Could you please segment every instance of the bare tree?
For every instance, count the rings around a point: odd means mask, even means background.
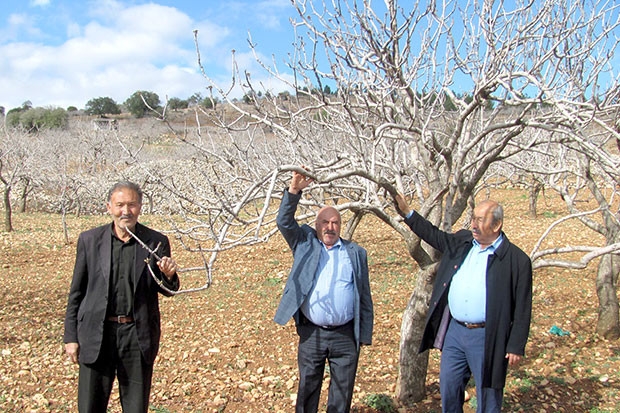
[[[30,182],[30,177],[28,174],[28,165],[32,159],[33,151],[38,144],[37,137],[30,134],[20,129],[11,130],[5,127],[4,130],[4,136],[0,143],[0,181],[3,185],[4,227],[5,232],[13,231],[12,215],[13,211],[12,200],[12,192],[17,185],[21,182]]]
[[[522,154],[543,156],[551,143],[588,145],[587,125],[606,123],[605,112],[617,104],[605,98],[614,87],[612,57],[616,48],[617,6],[604,2],[518,1],[514,4],[483,2],[416,3],[405,7],[392,0],[373,6],[369,1],[321,3],[299,0],[293,2],[299,16],[293,23],[298,39],[284,71],[275,62],[263,62],[250,38],[250,45],[266,72],[288,85],[294,94],[277,94],[252,80],[251,73],[239,73],[234,57],[232,83],[225,88],[213,82],[205,71],[208,89],[226,104],[213,111],[196,110],[196,129],[176,130],[176,137],[186,146],[185,164],[137,162],[153,185],[161,186],[174,195],[177,210],[186,220],[176,226],[177,234],[191,251],[212,251],[212,263],[218,251],[264,240],[275,233],[273,200],[279,199],[289,172],[305,165],[317,184],[304,195],[298,219],[312,219],[315,207],[331,203],[347,216],[346,237],[351,237],[364,215],[373,213],[400,234],[420,268],[413,293],[404,314],[401,335],[398,398],[406,404],[424,398],[428,354],[417,354],[439,255],[408,230],[391,206],[391,195],[399,191],[414,199],[418,212],[446,231],[452,231],[457,220],[474,205],[475,199],[494,174],[508,180],[515,173],[513,159]],[[238,102],[232,92],[239,88],[248,99]]]
[[[556,266],[570,268],[584,268],[592,260],[599,257],[596,286],[599,303],[599,314],[596,331],[602,336],[609,339],[620,339],[619,304],[617,294],[617,283],[620,272],[620,192],[620,156],[613,154],[613,145],[616,138],[613,126],[608,126],[611,122],[591,125],[585,132],[579,128],[575,128],[576,137],[563,144],[565,149],[556,161],[564,164],[567,172],[550,176],[546,184],[561,196],[570,215],[559,220],[557,224],[570,218],[582,224],[585,231],[591,231],[591,238],[602,238],[604,245],[596,247],[590,245],[580,246],[568,246],[546,250],[540,250],[540,241],[532,254],[536,266]],[[584,254],[579,260],[575,261],[562,257],[575,252]],[[593,202],[595,209],[588,210]],[[556,259],[555,255],[562,256]]]
[[[273,176],[295,164],[308,165],[319,185],[307,197],[306,202],[317,205],[332,202],[352,213],[348,236],[364,214],[373,213],[401,234],[421,271],[403,318],[398,396],[403,403],[423,399],[428,354],[417,355],[438,255],[406,229],[390,207],[389,193],[397,190],[415,198],[420,213],[448,232],[471,204],[494,163],[508,160],[523,152],[543,152],[548,142],[546,134],[525,132],[531,130],[556,130],[559,141],[577,139],[571,128],[600,121],[602,101],[613,85],[613,76],[606,81],[611,87],[604,87],[604,76],[613,73],[610,60],[618,44],[612,34],[618,25],[616,6],[603,2],[579,2],[571,4],[555,0],[509,4],[486,2],[417,3],[409,10],[394,1],[385,1],[385,8],[365,2],[319,4],[302,0],[294,2],[299,16],[293,24],[299,36],[286,71],[280,71],[275,63],[260,62],[269,73],[287,83],[296,95],[286,100],[252,81],[250,74],[234,72],[232,85],[227,89],[210,84],[237,113],[236,117],[215,119],[229,134],[231,151],[219,160],[243,171],[228,175],[231,182],[254,190],[250,196],[222,201],[241,210],[248,200],[268,202],[272,198]],[[259,130],[278,144],[260,157],[261,168],[255,162],[239,163],[249,149],[258,147],[252,139]],[[252,106],[245,106],[231,99],[231,89],[241,87]],[[231,131],[242,130],[249,135],[245,143],[237,144]],[[324,93],[326,85],[336,85],[337,94]],[[256,178],[243,185],[246,175]],[[226,198],[220,193],[213,193],[220,201]]]

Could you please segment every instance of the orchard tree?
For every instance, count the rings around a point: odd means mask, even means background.
[[[468,214],[480,197],[486,178],[501,171],[505,179],[512,173],[501,168],[520,155],[533,158],[551,148],[561,151],[562,146],[590,139],[591,126],[605,124],[617,102],[607,98],[617,87],[613,56],[617,48],[618,6],[602,1],[569,3],[558,0],[499,2],[421,2],[401,4],[395,0],[372,4],[368,1],[324,2],[296,0],[292,3],[299,17],[292,23],[298,37],[286,69],[262,62],[252,40],[248,39],[258,61],[266,72],[296,92],[286,99],[270,94],[247,73],[233,72],[233,84],[221,87],[204,73],[206,81],[228,106],[237,111],[237,116],[225,118],[216,112],[206,113],[221,130],[199,129],[194,136],[183,131],[176,136],[193,150],[190,171],[180,176],[174,168],[149,169],[150,179],[176,195],[180,211],[187,219],[187,226],[178,233],[198,243],[194,251],[217,251],[258,242],[276,233],[273,202],[279,200],[293,169],[308,174],[317,183],[306,191],[296,218],[312,220],[318,207],[329,204],[341,211],[347,222],[342,237],[350,238],[365,215],[374,214],[400,235],[419,268],[401,327],[400,362],[397,396],[403,404],[424,399],[428,353],[418,353],[439,255],[410,231],[393,208],[392,196],[399,191],[410,199],[420,214],[445,231],[453,231],[457,221]],[[618,252],[611,247],[591,246],[595,254]],[[240,89],[246,105],[239,105],[231,92]],[[326,84],[335,85],[336,94],[326,94]],[[607,127],[607,133],[618,138],[618,132]]]
[[[3,138],[0,142],[0,181],[2,184],[2,202],[4,209],[4,231],[9,232],[14,230],[12,221],[13,209],[11,199],[12,192],[21,181],[29,181],[28,168],[33,159],[33,153],[39,145],[39,136],[35,134],[29,134],[23,130],[10,129],[12,130],[5,130]]]
[[[147,91],[137,91],[128,98],[124,103],[125,106],[131,114],[138,118],[142,118],[148,113],[154,113],[159,109],[160,99],[156,93]]]
[[[85,113],[88,115],[96,115],[101,116],[109,114],[112,115],[120,114],[121,112],[119,105],[110,97],[97,97],[89,100],[86,104],[85,109]]]

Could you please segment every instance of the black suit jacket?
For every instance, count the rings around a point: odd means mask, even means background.
[[[76,342],[80,345],[79,362],[88,364],[94,363],[99,356],[103,335],[108,300],[111,266],[112,223],[80,233],[78,241],[76,259],[65,318],[65,328],[63,340],[65,343]],[[171,295],[160,287],[150,274],[145,262],[149,257],[149,252],[140,245],[136,245],[135,259],[134,304],[134,319],[141,352],[146,362],[153,363],[159,349],[159,342],[161,333],[158,294]],[[160,257],[170,256],[170,246],[168,238],[162,234],[138,223],[135,229],[135,234],[154,251],[160,243],[157,253]],[[175,275],[170,283],[156,265],[155,260],[151,259],[151,267],[169,290],[179,290],[179,278]]]

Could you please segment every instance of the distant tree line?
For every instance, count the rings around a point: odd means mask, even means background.
[[[117,103],[112,97],[99,97],[91,99],[85,104],[84,113],[91,116],[99,116],[118,115],[125,111],[137,118],[141,118],[151,113],[159,113],[164,108],[158,93],[140,90],[135,92],[121,104]],[[74,106],[69,106],[66,110],[58,107],[33,107],[31,101],[26,101],[19,107],[9,110],[6,114],[6,125],[10,128],[20,127],[28,131],[35,132],[44,128],[50,129],[67,127],[68,121],[68,114],[79,110]],[[175,97],[168,99],[164,104],[166,109],[176,111],[198,106],[208,109],[215,109],[220,102],[219,98],[210,96],[204,97],[198,92],[186,99]],[[444,109],[448,111],[456,111],[457,107],[452,96],[443,92],[418,92],[418,98],[432,103],[438,100],[442,101]],[[282,100],[288,100],[292,95],[287,91],[281,92],[275,96],[268,91],[263,93],[259,91],[255,93],[247,93],[240,100],[247,104],[252,104],[262,99],[270,99],[277,97]],[[333,95],[352,93],[354,91],[340,90],[332,91],[329,85],[324,85],[323,88],[313,88],[303,87],[298,90],[297,95]],[[453,95],[469,104],[474,99],[472,94],[455,94]],[[487,109],[493,109],[493,104],[490,100],[486,102]],[[5,114],[5,108],[0,106],[0,116]]]
[[[84,113],[91,116],[99,116],[118,115],[125,111],[137,118],[141,118],[151,113],[159,113],[164,107],[168,110],[181,110],[196,106],[200,106],[208,109],[215,108],[219,102],[219,98],[203,97],[199,92],[186,99],[174,97],[162,104],[160,97],[155,92],[139,90],[135,92],[121,104],[117,103],[112,97],[99,97],[91,99],[85,104]],[[6,111],[5,106],[0,106],[0,116],[6,116],[5,122],[8,128],[21,128],[28,131],[33,132],[43,129],[61,129],[67,127],[69,114],[78,112],[78,108],[70,105],[66,110],[59,107],[33,107],[32,101],[26,101],[20,106]]]

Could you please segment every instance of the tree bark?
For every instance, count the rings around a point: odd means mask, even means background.
[[[615,340],[620,338],[620,329],[619,310],[620,308],[617,295],[616,284],[618,276],[620,272],[620,257],[610,254],[602,257],[599,263],[596,281],[598,300],[599,298],[599,314],[596,331],[600,335],[610,340]]]
[[[537,203],[538,197],[542,189],[543,185],[538,182],[534,182],[529,189],[529,216],[536,218],[537,216]]]
[[[12,232],[13,229],[12,224],[12,213],[10,201],[10,191],[11,193],[10,187],[6,186],[4,191],[4,195],[5,217],[5,231],[8,232]]]
[[[396,392],[398,400],[405,406],[423,400],[426,394],[426,380],[429,352],[418,353],[420,343],[424,330],[426,317],[428,310],[428,304],[432,290],[433,281],[436,273],[437,265],[432,265],[418,271],[413,293],[404,312],[401,330],[400,355],[400,368]]]
[[[348,240],[352,240],[355,231],[362,219],[365,214],[364,212],[357,210],[359,211],[354,211],[353,217],[349,220],[343,233],[343,238]]]

